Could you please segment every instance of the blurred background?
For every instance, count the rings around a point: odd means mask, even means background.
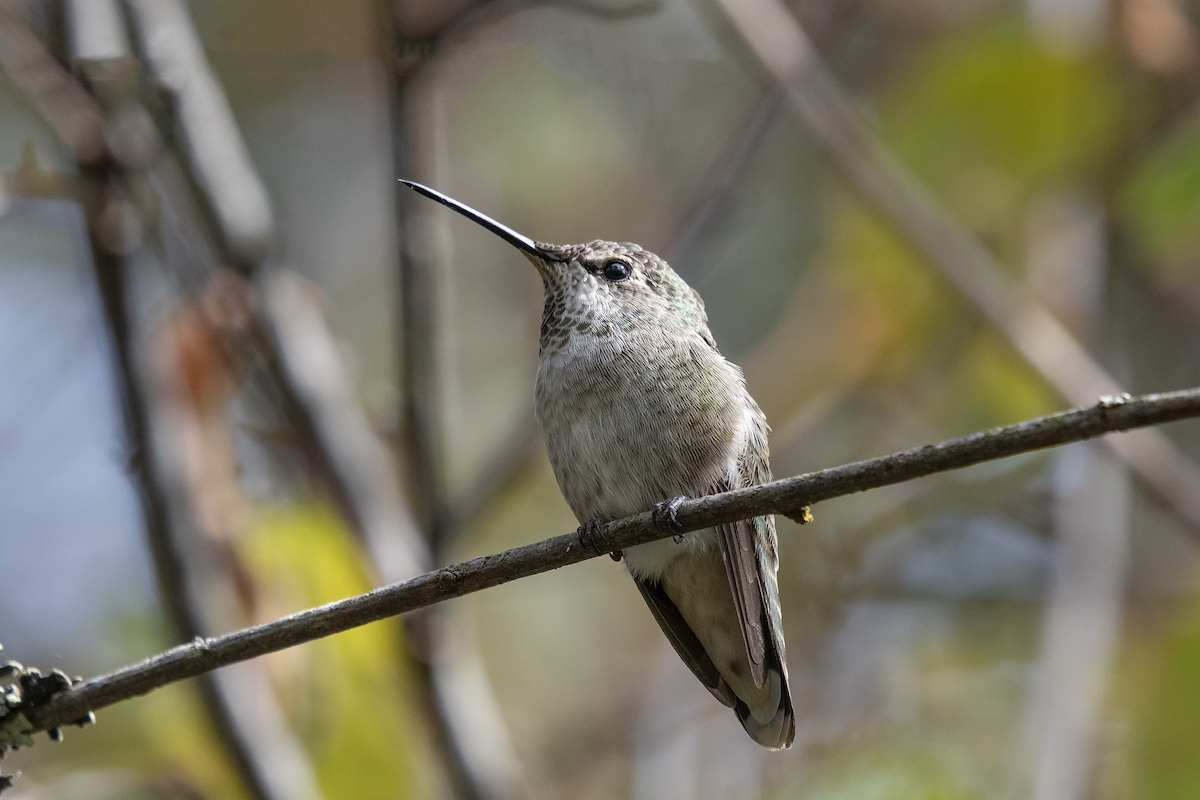
[[[781,478],[1008,423],[1114,394],[1200,385],[1200,5],[1192,0],[798,0],[564,0],[558,1],[174,0],[0,2],[0,637],[4,658],[90,677],[200,635],[222,633],[459,561],[568,532],[577,525],[558,492],[531,411],[542,290],[535,272],[511,246],[394,183],[401,176],[428,183],[541,242],[634,241],[664,256],[705,299],[713,333],[772,422],[772,469]],[[602,557],[224,670],[99,711],[97,724],[6,758],[16,798],[913,798],[1191,799],[1200,783],[1199,424],[1191,421],[1107,443],[1073,445],[819,504],[805,528],[780,518],[780,580],[798,732],[791,751],[763,752],[679,662],[620,565]],[[771,52],[794,56],[810,71],[781,71]]]

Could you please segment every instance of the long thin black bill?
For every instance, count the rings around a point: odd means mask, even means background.
[[[454,210],[484,227],[518,248],[548,260],[559,261],[563,259],[540,248],[534,241],[468,206],[424,185],[400,178],[400,182],[418,192]]]

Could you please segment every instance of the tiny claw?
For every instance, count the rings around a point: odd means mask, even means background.
[[[596,540],[600,533],[600,522],[596,519],[589,519],[579,526],[577,533],[581,547],[597,554],[602,552],[599,548]]]
[[[653,523],[660,530],[666,532],[677,532],[683,527],[677,517],[678,510],[688,497],[682,495],[657,503],[654,508],[652,514]],[[683,533],[672,537],[676,544],[683,542]]]
[[[601,528],[603,523],[597,519],[589,519],[580,526],[577,531],[581,547],[598,555],[607,553],[615,561],[620,561],[623,556],[622,550],[612,550],[601,543],[603,536]]]

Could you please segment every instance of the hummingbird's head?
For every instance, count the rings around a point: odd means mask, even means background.
[[[537,251],[522,250],[526,257],[539,271],[545,287],[545,302],[541,331],[541,346],[543,351],[565,345],[572,335],[596,336],[602,339],[646,332],[654,334],[697,329],[707,337],[706,316],[701,298],[660,257],[636,244],[596,240],[585,244],[559,245],[537,242]]]
[[[711,342],[702,300],[661,258],[635,244],[597,240],[581,245],[556,245],[533,240],[459,202],[420,184],[402,179],[403,184],[473,220],[518,248],[539,271],[545,287],[545,303],[541,331],[542,352],[563,346],[574,336],[591,336],[600,339],[634,336],[640,332],[667,333],[695,330]]]

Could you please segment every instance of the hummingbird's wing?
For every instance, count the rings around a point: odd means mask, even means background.
[[[777,543],[773,516],[763,516],[717,527],[718,538],[746,646],[752,676],[756,686],[763,687],[768,668],[774,668],[786,676],[784,644],[777,578]],[[771,480],[766,439],[766,423],[754,402],[747,398],[751,408],[747,447],[737,466],[736,485],[726,488],[739,488],[761,484]]]
[[[762,537],[758,531],[762,518],[718,526],[718,538],[746,646],[751,673],[756,686],[761,687],[766,679],[767,639],[764,623],[768,618],[762,559],[758,552],[762,546]]]
[[[660,584],[634,577],[635,582],[657,622],[683,661],[702,683],[720,702],[729,707],[735,707],[736,697],[716,667],[698,638]]]

